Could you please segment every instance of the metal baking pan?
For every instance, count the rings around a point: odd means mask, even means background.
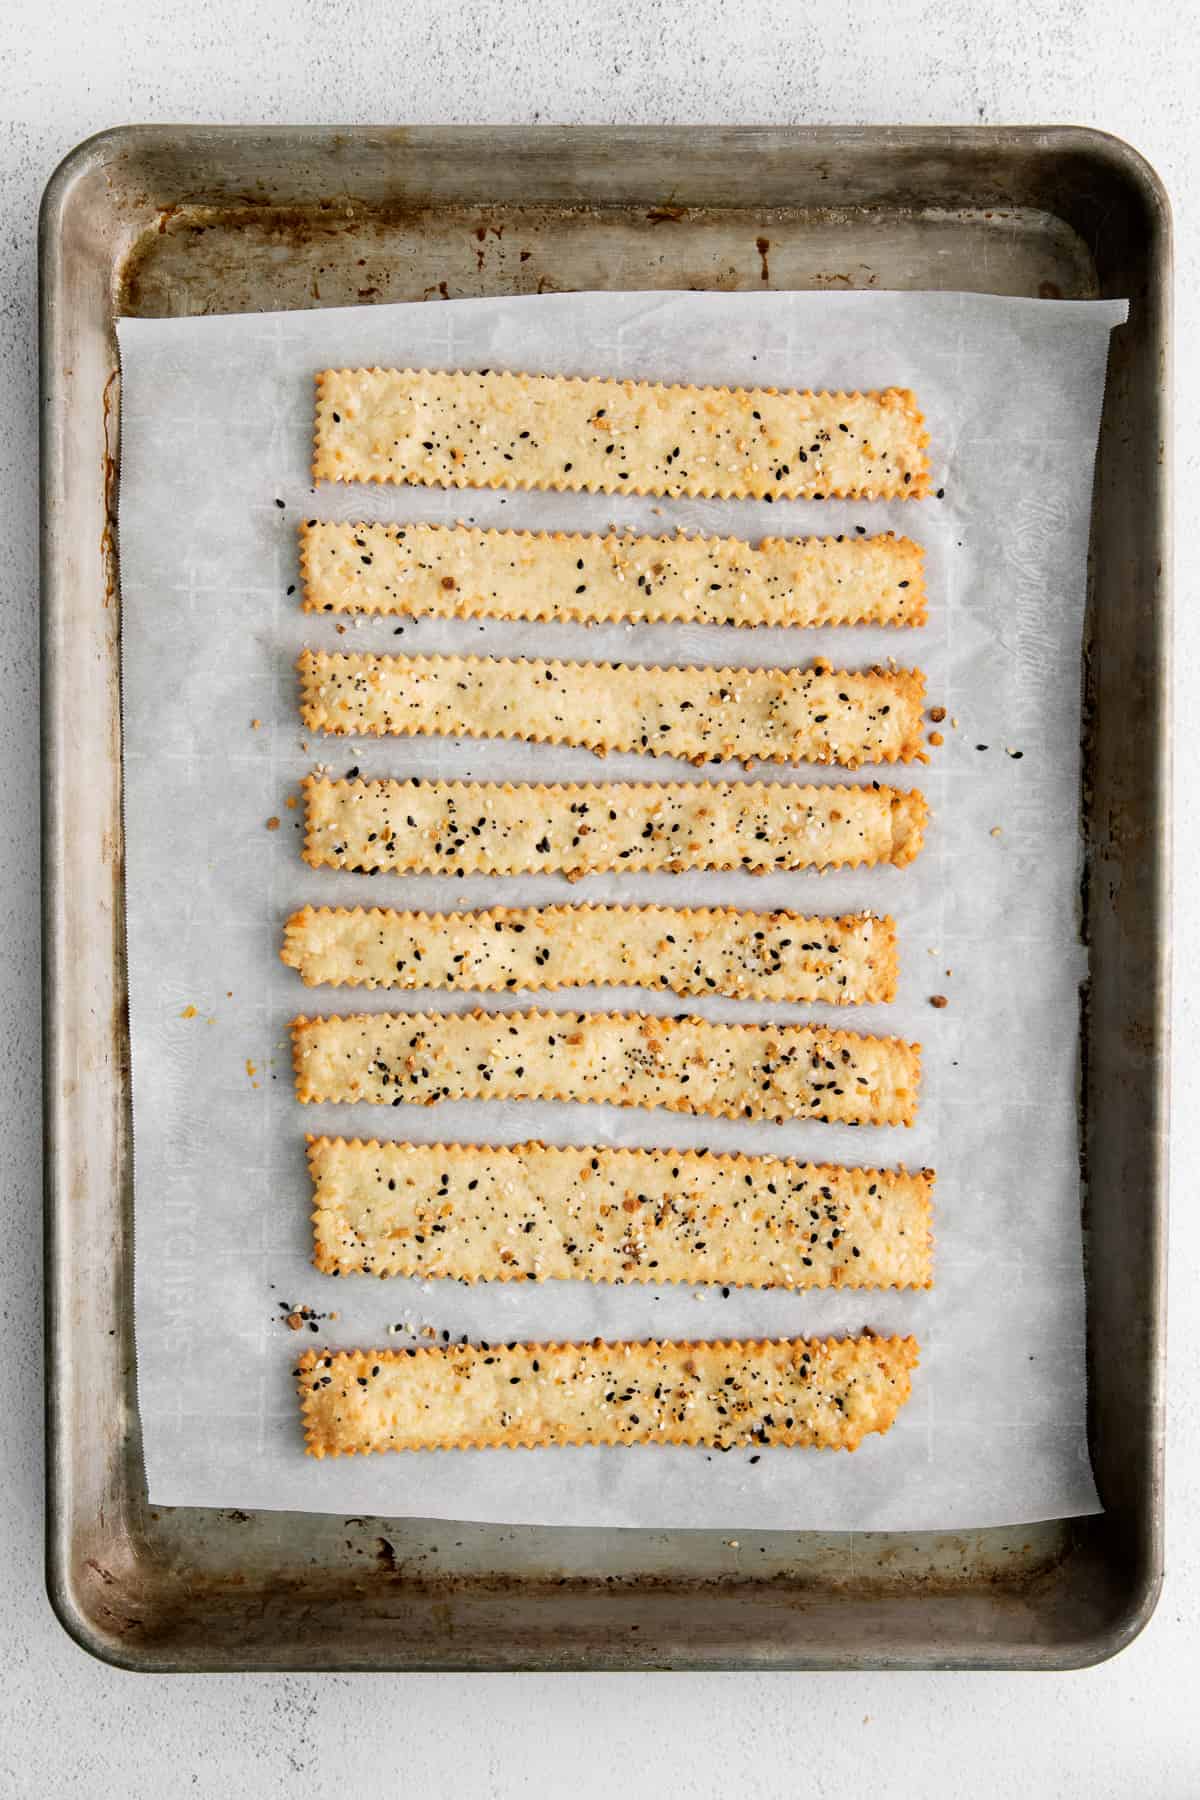
[[[49,1596],[68,1632],[100,1658],[142,1670],[926,1666],[1058,1668],[1091,1663],[1120,1649],[1150,1616],[1161,1582],[1169,901],[1169,212],[1155,173],[1122,142],[1076,129],[249,129],[152,127],[111,130],[72,151],[48,184],[41,215],[48,1554]],[[510,1528],[412,1520],[150,1508],[145,1495],[133,1374],[131,1148],[123,919],[119,619],[115,494],[120,412],[114,318],[605,287],[758,289],[777,288],[951,288],[1054,297],[1129,296],[1130,324],[1114,336],[1093,513],[1088,680],[1086,915],[1093,959],[1083,1058],[1091,1446],[1105,1513],[1092,1519],[951,1534],[743,1534],[735,1557],[719,1533]]]

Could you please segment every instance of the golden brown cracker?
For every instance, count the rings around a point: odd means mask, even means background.
[[[334,780],[312,776],[303,780],[306,808],[305,860],[311,865],[370,870],[507,874],[560,871],[573,878],[597,870],[741,869],[755,871],[910,863],[921,850],[928,809],[924,794],[871,783],[858,786],[812,786],[755,782],[636,783],[537,785],[432,781]]]
[[[835,670],[824,660],[796,670],[578,663],[555,660],[327,653],[305,649],[298,658],[301,718],[306,728],[333,734],[496,738],[673,756],[700,764],[717,760],[832,763],[845,767],[924,760],[924,677],[919,670]]]
[[[311,518],[299,527],[304,609],[314,612],[541,620],[687,622],[717,625],[799,627],[863,624],[922,626],[927,620],[922,547],[893,533],[763,540],[755,546],[733,537],[599,535],[488,530],[464,526],[319,521]]]
[[[932,1282],[931,1173],[807,1164],[773,1157],[600,1147],[556,1148],[535,1142],[509,1147],[364,1141],[310,1137],[308,1157],[313,1186],[314,1264],[322,1273],[502,1281],[561,1279],[616,1283],[705,1283],[762,1288],[928,1288]]]
[[[854,1124],[911,1125],[915,1116],[920,1069],[920,1045],[817,1026],[729,1025],[692,1017],[533,1011],[499,1013],[477,1010],[470,1013],[358,1014],[292,1021],[296,1098],[305,1103],[435,1104],[445,1099],[558,1100],[602,1102],[711,1116],[778,1121],[804,1118]]]
[[[281,957],[307,984],[491,992],[597,986],[623,986],[770,1000],[840,1004],[889,1003],[895,998],[898,943],[893,919],[869,914],[824,917],[718,908],[553,906],[432,914],[375,909],[303,908],[287,920]]]
[[[522,488],[703,497],[890,499],[923,497],[928,490],[927,432],[913,393],[897,388],[862,394],[661,385],[637,381],[478,371],[372,369],[328,370],[318,373],[313,478],[478,488]]]
[[[886,1432],[908,1399],[919,1352],[913,1337],[694,1342],[648,1342],[468,1345],[385,1351],[306,1351],[296,1369],[306,1451],[317,1458],[398,1450],[640,1444],[801,1446],[854,1450],[868,1434]]]

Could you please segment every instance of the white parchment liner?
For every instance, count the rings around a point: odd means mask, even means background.
[[[120,503],[128,942],[134,1092],[137,1382],[151,1502],[574,1524],[852,1529],[961,1529],[1097,1510],[1087,1452],[1076,1102],[1078,990],[1087,962],[1078,940],[1080,642],[1093,462],[1110,330],[1125,304],[1039,302],[949,294],[585,294],[261,315],[121,322],[122,447]],[[912,868],[758,878],[737,874],[442,879],[313,872],[301,863],[297,778],[320,761],[338,772],[521,780],[703,778],[684,764],[504,742],[308,740],[298,724],[293,660],[301,646],[714,663],[919,663],[950,718],[930,768],[886,777],[926,787],[934,814],[925,852]],[[286,1025],[292,1013],[472,1006],[477,997],[305,989],[277,958],[282,920],[300,903],[438,908],[570,900],[890,910],[900,923],[903,981],[895,1006],[839,1011],[839,1024],[919,1038],[925,1046],[922,1108],[914,1130],[757,1125],[561,1103],[301,1108],[293,1098]],[[436,1140],[697,1146],[938,1169],[936,1288],[930,1293],[790,1294],[556,1283],[483,1286],[319,1277],[311,1266],[304,1131]],[[914,387],[929,420],[938,499],[906,504],[712,502],[310,486],[314,370],[373,362],[822,388]],[[671,1449],[432,1453],[315,1463],[303,1457],[291,1372],[302,1347],[407,1344],[396,1323],[482,1339],[915,1332],[923,1347],[913,1398],[892,1432],[849,1455]],[[764,630],[371,620],[345,631],[298,610],[295,526],[310,515],[548,528],[731,531],[743,536],[900,528],[926,544],[931,622],[925,630]],[[501,1004],[700,1012],[723,1019],[835,1018],[833,1010],[579,990]],[[339,1315],[293,1334],[282,1303]],[[831,780],[836,772],[799,770],[767,779]]]

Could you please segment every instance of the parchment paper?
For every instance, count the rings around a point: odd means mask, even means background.
[[[961,295],[585,295],[121,323],[122,431],[120,512],[128,936],[136,1161],[136,1332],[140,1413],[151,1502],[551,1523],[782,1528],[966,1528],[1097,1510],[1087,1451],[1076,1107],[1078,992],[1087,967],[1077,924],[1080,644],[1092,471],[1110,328],[1125,318],[1125,304],[1037,302]],[[701,777],[676,762],[491,742],[307,740],[298,723],[293,660],[303,646],[791,665],[821,653],[851,668],[890,656],[927,670],[929,702],[947,706],[946,746],[919,772],[934,812],[925,852],[912,868],[762,878],[722,875],[447,880],[308,871],[300,860],[301,811],[287,805],[306,769],[529,780]],[[302,1108],[293,1100],[286,1027],[293,1012],[472,1006],[477,997],[306,989],[277,959],[283,918],[302,902],[446,907],[568,899],[891,910],[901,928],[902,986],[897,1005],[838,1012],[838,1023],[919,1038],[925,1046],[923,1098],[914,1130],[755,1125],[568,1104]],[[437,1139],[695,1146],[936,1168],[937,1283],[932,1293],[792,1294],[558,1283],[488,1287],[321,1277],[312,1271],[304,1131]],[[939,500],[906,504],[676,502],[582,496],[310,487],[314,370],[371,362],[838,388],[911,385],[928,415]],[[914,1331],[923,1347],[913,1398],[891,1433],[851,1455],[673,1449],[434,1453],[317,1463],[303,1457],[291,1372],[302,1347],[408,1344],[398,1325],[484,1339]],[[374,620],[346,632],[298,610],[295,526],[310,515],[548,528],[732,531],[744,536],[900,527],[926,544],[931,621],[924,631],[796,631]],[[680,1011],[678,997],[613,990],[538,996],[536,1005]],[[687,1000],[714,1019],[834,1017],[833,1010]],[[293,1333],[283,1315],[302,1302],[326,1317]],[[777,779],[839,779],[807,769]]]

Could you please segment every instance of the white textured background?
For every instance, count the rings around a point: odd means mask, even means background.
[[[1189,732],[1188,680],[1200,674],[1200,624],[1190,604],[1200,566],[1189,498],[1200,470],[1200,428],[1191,410],[1200,386],[1200,273],[1196,245],[1200,6],[1057,0],[989,7],[975,0],[845,0],[818,10],[799,0],[585,0],[436,0],[396,7],[379,0],[183,0],[167,5],[127,0],[6,0],[0,7],[0,380],[9,410],[0,440],[0,749],[4,770],[0,883],[0,1313],[5,1349],[4,1505],[0,1509],[0,1614],[5,1624],[0,1703],[0,1796],[289,1795],[304,1789],[356,1795],[497,1795],[828,1796],[1193,1796],[1200,1792],[1200,1717],[1195,1698],[1200,1377],[1184,1340],[1200,1245],[1191,1174],[1200,1146],[1193,1068],[1199,1043],[1200,836],[1192,794],[1200,784],[1195,732],[1179,745],[1176,940],[1175,1218],[1167,1588],[1154,1622],[1120,1659],[1071,1676],[133,1677],[96,1665],[68,1641],[47,1609],[41,1577],[40,1229],[38,1060],[35,219],[40,188],[62,154],[92,130],[132,121],[1083,123],[1130,139],[1163,175],[1176,208],[1179,551],[1177,562],[1179,719]]]

